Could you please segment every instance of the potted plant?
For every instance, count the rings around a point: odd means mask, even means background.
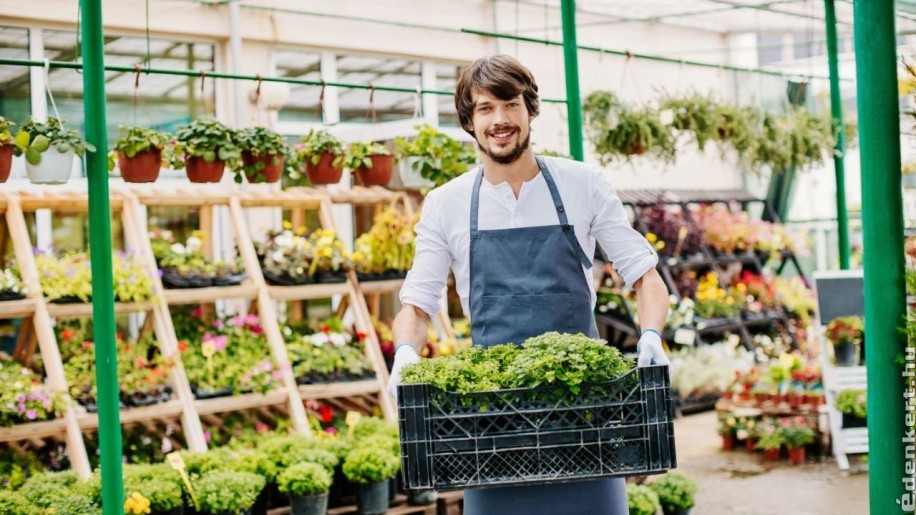
[[[52,254],[36,250],[35,257],[35,262],[43,295],[48,301],[60,303],[71,302],[88,302],[92,295],[90,262],[84,253],[63,254],[58,258]]]
[[[254,504],[257,497],[265,485],[265,479],[258,475],[246,472],[224,471],[215,470],[204,474],[196,481],[195,488],[201,512],[213,515],[235,515],[250,514],[250,509]]]
[[[730,413],[725,416],[719,418],[719,424],[717,432],[722,437],[722,449],[728,451],[733,450],[734,446],[737,429],[736,428],[737,421],[733,414]]]
[[[651,489],[647,486],[627,482],[626,486],[627,500],[629,511],[629,515],[656,515],[661,510],[661,506],[658,495]]]
[[[794,464],[803,464],[805,460],[805,447],[815,441],[815,432],[806,422],[803,417],[793,417],[780,419],[785,442],[788,451],[790,462]]]
[[[67,182],[71,174],[74,156],[82,156],[85,151],[95,152],[94,146],[84,141],[76,131],[65,129],[59,119],[51,117],[44,123],[31,119],[24,124],[14,138],[15,147],[14,154],[25,156],[27,173],[32,183],[41,184],[62,184]]]
[[[132,303],[144,302],[152,299],[154,287],[152,275],[142,263],[142,258],[138,253],[130,251],[119,251],[113,255],[113,276],[115,300],[119,302]]]
[[[241,156],[241,152],[238,143],[236,131],[211,118],[199,118],[192,121],[189,125],[181,126],[175,134],[177,140],[176,149],[176,155],[183,155],[188,178],[192,183],[214,183],[220,181],[227,165],[232,169],[238,169]]]
[[[287,154],[289,153],[289,146],[283,137],[270,129],[263,127],[242,128],[238,133],[238,145],[241,150],[242,170],[249,183],[275,183],[280,180]],[[241,183],[242,179],[240,174],[236,173],[235,181]]]
[[[42,380],[30,368],[23,366],[14,360],[0,356],[0,382],[5,385],[0,395],[0,426],[9,426],[54,418],[67,407],[62,394],[44,386]]]
[[[419,133],[411,140],[395,138],[395,148],[401,164],[399,171],[403,186],[409,188],[425,188],[441,186],[452,179],[468,171],[477,160],[476,153],[473,149],[452,138],[429,125],[415,126]]]
[[[367,281],[404,278],[412,264],[415,250],[414,245],[414,228],[417,222],[417,217],[409,218],[394,208],[388,208],[375,216],[372,227],[357,238],[354,244],[355,251],[351,256],[357,271],[358,279]]]
[[[649,107],[632,107],[624,104],[610,91],[596,91],[587,96],[583,105],[583,114],[585,118],[585,125],[600,162],[604,165],[618,158],[630,159],[632,156],[645,154],[666,163],[673,163],[676,157],[675,139],[670,126],[664,123],[658,111]]]
[[[690,134],[700,150],[704,150],[707,142],[718,138],[720,126],[722,119],[717,110],[717,103],[710,96],[701,94],[697,91],[680,97],[671,96],[661,100],[659,108],[660,112],[671,111],[673,121],[670,124],[673,129]]]
[[[781,426],[770,421],[767,421],[758,425],[756,432],[757,440],[755,448],[764,451],[765,460],[770,462],[779,460],[781,447],[785,444],[784,432]]]
[[[116,158],[118,168],[124,181],[131,183],[144,183],[155,182],[158,177],[160,168],[170,166],[172,162],[172,153],[170,147],[171,134],[139,126],[119,126],[121,134],[115,143],[114,148],[109,154],[109,170],[113,170]]]
[[[695,497],[698,487],[697,482],[682,472],[671,471],[649,484],[649,488],[657,494],[663,511],[665,515],[688,515],[695,504]]]
[[[278,478],[279,492],[289,495],[291,506],[292,515],[324,515],[327,511],[328,493],[332,480],[331,473],[323,466],[316,463],[301,462],[291,466],[281,473]]]
[[[351,143],[347,148],[344,166],[352,172],[362,186],[386,185],[390,182],[394,163],[394,157],[386,146],[375,142]]]
[[[246,278],[238,259],[232,263],[208,260],[201,249],[207,236],[202,231],[194,231],[183,244],[175,242],[171,231],[158,231],[150,241],[156,261],[161,273],[161,280],[169,288],[196,288],[212,286],[226,286],[239,284]]]
[[[831,320],[826,327],[825,336],[833,345],[835,359],[837,366],[857,366],[859,362],[859,351],[864,339],[864,319],[859,316],[843,316]]]
[[[0,270],[0,302],[5,301],[25,299],[25,289],[17,267],[9,267]]]
[[[867,427],[867,390],[844,390],[839,393],[835,402],[835,406],[842,416],[842,424],[843,428],[854,428]]]
[[[358,484],[358,510],[360,514],[365,515],[383,514],[387,511],[389,503],[388,492],[389,488],[388,481],[395,476],[400,468],[400,458],[389,449],[365,446],[356,448],[348,453],[343,464],[343,473],[349,480]]]
[[[12,163],[12,158],[16,147],[14,143],[11,128],[15,123],[0,116],[0,183],[5,183],[8,179],[10,174]]]
[[[299,159],[306,164],[306,172],[312,185],[325,185],[338,183],[342,176],[345,159],[345,150],[342,142],[328,131],[312,129],[307,135],[301,137],[301,143],[296,149]]]
[[[759,121],[761,115],[758,107],[748,106],[742,106],[727,102],[719,102],[713,107],[718,118],[716,139],[722,144],[728,143],[743,160],[754,146],[758,135],[757,129],[760,125]]]

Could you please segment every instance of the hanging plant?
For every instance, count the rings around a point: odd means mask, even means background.
[[[401,179],[406,187],[418,185],[425,187],[423,180],[429,181],[433,187],[437,187],[468,171],[477,161],[476,151],[427,124],[414,127],[419,131],[413,139],[395,138],[396,153],[402,160]],[[414,175],[420,174],[419,180]]]
[[[704,150],[707,142],[718,139],[719,135],[719,130],[722,120],[717,110],[717,102],[707,95],[703,95],[698,92],[693,92],[683,97],[669,97],[662,100],[659,107],[660,112],[671,111],[672,115],[671,127],[691,137],[701,151]]]
[[[241,152],[236,131],[211,118],[199,118],[194,120],[189,124],[179,128],[175,136],[177,140],[176,153],[183,156],[189,180],[195,183],[210,183],[219,182],[227,165],[232,169],[240,168]]]
[[[274,183],[280,181],[286,156],[291,149],[283,137],[270,129],[263,127],[252,127],[239,130],[237,134],[238,142],[241,152],[241,170],[235,170],[235,181],[241,184],[243,172],[249,183]]]
[[[309,180],[314,185],[336,184],[341,180],[345,159],[345,150],[342,142],[327,130],[313,130],[306,135],[301,137],[302,142],[296,149],[299,158],[305,165]]]
[[[123,125],[118,127],[121,133],[108,157],[108,165],[109,171],[114,170],[116,161],[124,182],[139,183],[154,182],[158,177],[160,168],[174,166],[174,158],[173,147],[170,134],[143,127],[135,126],[128,127]]]
[[[632,156],[645,154],[649,157],[667,163],[673,163],[676,158],[675,138],[669,125],[663,124],[658,111],[650,107],[631,107],[622,103],[614,94],[608,91],[596,91],[586,97],[583,107],[586,128],[600,161],[604,165],[621,158],[629,160]]]
[[[743,106],[727,102],[715,104],[715,112],[717,119],[717,128],[715,138],[723,146],[728,145],[738,153],[739,157],[744,157],[754,146],[756,141],[759,136],[757,128],[759,127],[762,114],[758,108],[751,106]]]
[[[372,142],[353,143],[348,146],[345,156],[344,167],[350,170],[357,178],[360,184],[365,186],[378,185],[386,185],[391,179],[394,160],[390,150],[384,145]]]
[[[13,154],[16,148],[13,139],[11,128],[16,124],[0,115],[0,183],[7,182],[11,170]]]
[[[82,139],[76,131],[65,129],[59,119],[50,117],[46,123],[39,122],[31,118],[22,127],[14,139],[15,147],[14,154],[18,156],[25,155],[27,173],[31,181],[38,184],[59,184],[67,182],[71,173],[73,156],[82,156],[85,151],[95,152],[95,147]]]

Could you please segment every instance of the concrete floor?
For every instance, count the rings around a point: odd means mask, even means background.
[[[696,506],[692,515],[823,515],[868,515],[868,476],[863,465],[853,465],[854,472],[841,472],[832,457],[809,457],[806,465],[792,466],[785,458],[776,465],[765,465],[761,453],[752,454],[743,450],[721,451],[721,438],[716,434],[717,418],[713,411],[684,417],[675,422],[678,469],[694,477],[699,483]]]

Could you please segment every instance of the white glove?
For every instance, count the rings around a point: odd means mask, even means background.
[[[401,370],[407,365],[419,362],[420,358],[414,349],[411,344],[400,344],[397,349],[395,354],[392,368],[387,388],[390,395],[394,398],[397,404],[397,388],[401,381]]]
[[[668,365],[670,368],[670,362],[663,349],[661,337],[655,331],[647,330],[642,333],[637,345],[637,351],[638,355],[637,364],[638,367],[645,367],[653,365]]]

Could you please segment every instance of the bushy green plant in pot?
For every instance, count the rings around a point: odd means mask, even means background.
[[[10,174],[15,147],[11,130],[15,123],[0,116],[0,183],[5,183],[8,179]]]
[[[347,479],[358,484],[358,497],[359,513],[363,515],[381,514],[386,512],[389,504],[388,492],[389,488],[388,481],[398,473],[400,465],[399,457],[386,448],[366,447],[360,446],[349,452],[344,460],[343,472]]]
[[[296,148],[299,159],[306,164],[306,172],[312,185],[325,185],[338,183],[342,176],[345,159],[345,150],[342,142],[327,130],[312,130],[300,139],[302,143]]]
[[[766,461],[779,461],[781,447],[785,444],[785,436],[781,426],[770,420],[758,425],[755,433],[757,437],[755,448],[764,451]]]
[[[214,183],[220,181],[226,166],[236,170],[240,167],[241,151],[239,147],[236,131],[211,118],[199,118],[192,121],[189,125],[181,126],[176,133],[176,155],[183,155],[188,177],[191,182],[198,183]]]
[[[173,154],[171,150],[171,138],[170,134],[139,126],[119,126],[121,133],[109,155],[109,170],[113,170],[116,159],[123,181],[131,183],[144,183],[155,182],[158,177],[160,168],[171,166]]]
[[[629,483],[626,486],[629,515],[656,515],[661,509],[658,495],[653,490],[646,486]]]
[[[32,515],[37,512],[34,507],[26,498],[16,491],[0,491],[0,512],[9,515]]]
[[[65,129],[59,119],[51,117],[47,122],[39,122],[32,118],[24,124],[14,138],[15,147],[14,154],[25,156],[27,173],[32,183],[40,184],[62,184],[67,182],[71,174],[74,156],[82,156],[85,151],[95,152],[95,147],[83,140],[76,131]]]
[[[863,317],[853,315],[834,318],[828,323],[825,330],[825,336],[833,345],[834,355],[837,366],[857,366],[859,362],[859,352],[864,340],[864,321]]]
[[[412,139],[399,138],[395,139],[395,149],[401,164],[399,172],[402,184],[406,187],[419,188],[437,187],[468,171],[477,160],[476,152],[471,148],[428,125],[415,126],[419,133]]]
[[[682,472],[671,471],[652,482],[648,487],[657,494],[663,511],[665,515],[688,515],[695,504],[695,497],[698,487],[697,482]]]
[[[803,464],[805,460],[805,447],[815,441],[816,435],[814,431],[807,423],[803,417],[781,418],[779,422],[782,428],[785,443],[788,450],[790,461],[795,464]]]
[[[217,470],[203,474],[196,482],[195,488],[199,502],[201,512],[213,515],[239,515],[249,513],[256,500],[258,495],[265,485],[265,479],[258,475],[246,472],[222,471]]]
[[[654,159],[667,163],[675,162],[676,155],[675,139],[670,125],[664,124],[658,111],[648,106],[631,106],[622,102],[610,91],[595,91],[586,98],[583,107],[587,132],[601,163],[606,165],[616,159],[629,159],[633,156],[644,154]]]
[[[349,145],[346,152],[345,165],[356,177],[360,185],[367,186],[378,185],[385,186],[391,179],[394,161],[394,157],[386,146],[376,142],[357,142]]]
[[[838,395],[835,402],[835,407],[842,415],[842,424],[844,428],[867,427],[867,390],[843,390]]]
[[[293,515],[324,515],[327,511],[328,492],[332,482],[331,473],[323,466],[316,463],[301,462],[291,466],[279,475],[278,482],[280,492],[288,495],[291,503],[291,510]]]
[[[710,96],[701,94],[697,91],[679,97],[671,96],[661,100],[659,108],[660,112],[671,111],[673,115],[672,128],[690,135],[701,151],[705,149],[706,143],[718,137],[720,124],[722,120],[716,108],[717,104]]]
[[[238,143],[241,150],[242,170],[249,183],[277,183],[281,178],[286,156],[289,152],[289,146],[283,137],[270,129],[263,127],[252,127],[238,130]],[[241,184],[242,178],[240,174],[236,172],[235,181]]]

